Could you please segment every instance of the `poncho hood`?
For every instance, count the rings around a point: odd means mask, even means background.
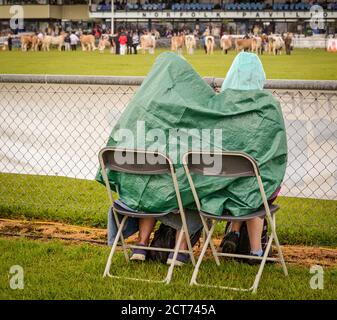
[[[255,53],[242,52],[237,55],[232,64],[230,68],[222,85],[221,92],[227,89],[240,90],[262,90],[266,81],[266,76],[264,71],[263,66],[259,58]]]

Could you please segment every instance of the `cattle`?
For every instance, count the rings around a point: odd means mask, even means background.
[[[80,40],[82,48],[82,51],[93,51],[97,49],[95,45],[95,37],[92,35],[86,35],[82,34],[81,36],[80,34]]]
[[[281,36],[273,35],[272,35],[268,37],[269,49],[269,53],[273,53],[274,55],[281,54],[282,49],[283,49],[285,44]]]
[[[99,41],[98,48],[100,53],[103,53],[105,48],[110,48],[110,52],[113,53],[115,52],[115,49],[114,42],[111,42],[109,38],[109,35],[105,34],[107,35],[102,35]]]
[[[33,37],[32,35],[31,44],[31,50],[34,51],[38,51],[38,48],[41,43],[41,39],[38,36],[34,35]]]
[[[28,49],[32,48],[32,39],[33,35],[22,35],[20,38],[21,46],[21,50],[24,51],[28,51]]]
[[[171,39],[171,49],[172,51],[176,51],[177,53],[182,54],[184,42],[184,35],[182,34],[178,34],[180,35],[174,35]]]
[[[252,39],[251,51],[257,54],[262,54],[262,38],[258,36],[254,36]]]
[[[213,36],[205,36],[205,42],[206,50],[206,54],[213,54],[214,50],[215,41]]]
[[[291,50],[292,38],[293,37],[292,33],[287,33],[283,35],[283,37],[285,48],[286,54],[289,55],[291,54]]]
[[[261,37],[262,43],[261,45],[262,49],[262,54],[263,52],[263,51],[268,52],[269,52],[269,47],[268,36],[266,34],[262,34]]]
[[[33,34],[31,35],[25,35],[21,36],[20,40],[21,42],[21,50],[24,51],[28,51],[29,49],[32,51],[37,51],[38,49],[38,47],[41,43],[41,41],[38,36],[37,36]]]
[[[156,40],[160,38],[160,34],[158,30],[153,30],[152,33],[155,37],[155,41]]]
[[[225,54],[227,54],[228,50],[232,48],[232,39],[231,37],[227,35],[223,35],[220,40],[220,46]]]
[[[243,50],[251,50],[252,48],[252,39],[236,39],[235,43],[235,47],[237,52]]]
[[[42,49],[45,51],[50,51],[50,46],[52,45],[56,45],[59,51],[61,51],[62,47],[64,44],[64,42],[65,34],[62,34],[58,36],[52,36],[48,35],[44,36],[43,40],[42,41]]]
[[[145,52],[147,49],[150,54],[154,54],[155,50],[156,44],[155,36],[152,35],[148,33],[149,34],[143,34],[140,38],[140,46],[143,54],[145,54]]]
[[[196,49],[196,41],[194,35],[190,34],[191,35],[186,35],[185,38],[185,45],[187,50],[187,54],[193,54],[194,52],[195,47]]]
[[[29,35],[25,35],[20,37],[21,49],[23,51],[27,51],[29,44],[30,46],[31,40],[31,36]]]

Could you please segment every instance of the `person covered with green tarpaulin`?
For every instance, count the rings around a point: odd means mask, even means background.
[[[123,148],[136,148],[133,141],[116,139],[116,133],[121,129],[128,128],[135,137],[138,133],[137,126],[140,120],[146,125],[145,131],[160,128],[167,137],[173,128],[181,130],[185,128],[203,130],[211,129],[211,138],[209,144],[221,150],[245,152],[255,158],[259,165],[266,195],[272,202],[276,197],[284,177],[287,159],[287,147],[284,123],[280,105],[270,92],[262,89],[266,80],[262,64],[257,55],[252,53],[240,52],[234,60],[221,88],[221,93],[217,94],[211,88],[196,72],[186,60],[173,53],[163,53],[157,59],[152,69],[136,94],[130,102],[109,137],[108,145]],[[202,211],[217,215],[227,212],[235,216],[242,216],[255,211],[261,207],[262,201],[255,177],[243,178],[226,178],[198,176],[194,182],[201,201]],[[119,193],[120,200],[132,209],[147,212],[173,212],[177,207],[175,193],[170,178],[143,175],[135,177],[125,174],[109,172],[108,175],[111,188]],[[183,205],[186,209],[187,222],[190,236],[203,226],[195,207],[194,200],[181,161],[181,153],[175,165]],[[261,238],[263,219],[257,218],[251,220],[247,225],[253,255],[262,255]],[[139,231],[138,246],[148,246],[150,236],[155,224],[155,218],[142,218],[137,222]],[[224,251],[235,252],[241,224],[232,225],[231,232],[227,234],[224,240]],[[160,218],[161,222],[179,230],[182,226],[178,215],[170,213]],[[130,260],[145,260],[147,250],[134,249]],[[170,156],[170,142],[168,137],[158,150]],[[180,149],[191,150],[196,140],[184,142],[180,140]],[[189,260],[188,254],[179,253],[176,264],[181,265]],[[104,184],[100,170],[95,179]],[[187,250],[187,243],[183,240],[180,250]],[[167,263],[169,263],[174,253],[170,253]],[[200,136],[200,145],[205,142]],[[149,146],[145,140],[145,149]],[[219,135],[216,130],[222,130]]]

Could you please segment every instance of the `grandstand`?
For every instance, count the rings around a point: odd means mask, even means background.
[[[334,35],[337,31],[337,0],[296,0],[236,1],[212,0],[188,0],[184,1],[138,0],[127,1],[123,0],[115,0],[113,8],[110,0],[30,0],[26,1],[14,0],[0,0],[0,31],[9,29],[10,7],[15,4],[23,6],[25,15],[25,31],[34,31],[43,29],[47,27],[56,26],[68,29],[74,29],[79,28],[89,30],[98,24],[110,30],[112,16],[115,28],[157,29],[163,35],[167,29],[201,29],[210,26],[236,34],[241,34],[249,31],[256,25],[268,32],[275,32],[279,33],[289,31],[307,36],[316,33]],[[312,30],[310,23],[312,6],[317,4],[321,6],[324,23],[324,29]]]

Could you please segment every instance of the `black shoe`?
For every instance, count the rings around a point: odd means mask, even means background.
[[[248,259],[246,260],[249,265],[257,265],[261,264],[261,260],[260,259]],[[263,255],[261,256],[260,256],[256,254],[250,254],[251,256],[260,257],[261,257],[262,260]]]
[[[222,253],[229,253],[231,254],[236,253],[239,242],[239,236],[236,232],[232,231],[232,232],[227,233],[223,239],[220,246],[221,248]]]

